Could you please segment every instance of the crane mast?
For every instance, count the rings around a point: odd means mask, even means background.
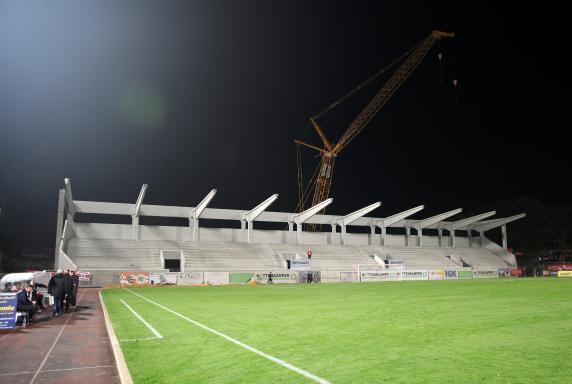
[[[449,33],[433,30],[431,34],[403,55],[404,59],[402,63],[365,107],[350,124],[338,142],[334,145],[328,140],[315,117],[310,118],[311,123],[323,142],[323,149],[296,140],[296,143],[309,147],[320,152],[321,160],[314,182],[313,191],[312,206],[316,205],[329,197],[332,183],[334,166],[337,155],[361,132],[418,66],[437,40],[446,37],[454,37],[454,33]],[[303,211],[305,197],[301,196],[298,206],[299,211]],[[319,116],[340,103],[336,102]],[[355,90],[358,90],[372,78],[360,86]],[[340,100],[343,101],[355,91]]]

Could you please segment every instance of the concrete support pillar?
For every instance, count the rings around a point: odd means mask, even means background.
[[[506,228],[506,224],[501,226],[502,240],[502,245],[504,249],[508,249],[507,232]]]
[[[132,215],[132,224],[133,236],[133,240],[139,240],[139,217],[134,215]]]
[[[437,229],[438,233],[438,243],[439,247],[442,247],[442,228],[439,228]]]
[[[368,243],[370,246],[374,244],[375,232],[376,225],[371,225],[370,228],[370,235]]]
[[[472,230],[468,229],[467,231],[468,239],[468,243],[469,247],[472,247]]]
[[[450,229],[452,230],[450,230],[451,247],[455,248],[456,247],[455,234],[455,230]]]
[[[191,229],[192,237],[192,241],[199,241],[199,220],[196,218],[189,218],[189,224]]]
[[[289,222],[288,224],[288,228],[289,232],[293,232],[294,228],[294,224],[293,222]]]
[[[411,229],[410,227],[406,227],[406,233],[405,242],[405,246],[409,246],[410,229]]]
[[[331,224],[332,229],[331,232],[331,237],[330,244],[335,244],[337,243],[336,238],[337,224],[333,223],[335,224]]]
[[[480,237],[480,246],[483,247],[484,245],[484,231],[479,231]]]
[[[419,247],[422,247],[423,245],[423,239],[422,230],[421,228],[417,228],[418,244]]]
[[[247,222],[247,241],[248,243],[252,242],[253,238],[253,229],[254,221],[250,221],[252,222]]]
[[[244,230],[246,229],[246,220],[241,220],[241,229]]]
[[[59,192],[58,202],[57,221],[56,235],[55,252],[55,256],[53,269],[56,270],[59,264],[59,251],[63,233],[63,228],[65,205],[65,189],[60,189]]]
[[[381,246],[385,246],[386,242],[386,228],[387,227],[383,226],[381,228],[381,237],[380,242]]]
[[[296,240],[298,245],[300,245],[302,240],[302,224],[297,224],[296,227]]]

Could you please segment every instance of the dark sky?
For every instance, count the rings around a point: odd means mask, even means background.
[[[150,204],[195,205],[212,187],[220,190],[211,207],[248,209],[275,192],[281,195],[271,210],[292,211],[296,204],[296,138],[320,144],[307,119],[427,36],[433,28],[457,33],[455,39],[438,43],[413,74],[358,138],[337,159],[332,195],[336,199],[329,212],[343,214],[379,200],[384,203],[375,215],[385,216],[421,203],[427,206],[421,217],[459,207],[469,209],[525,194],[549,202],[571,202],[571,193],[563,186],[569,177],[569,153],[562,129],[569,129],[563,93],[564,59],[556,10],[544,11],[521,2],[510,5],[480,2],[459,2],[307,1],[170,1],[68,1],[28,2],[0,0],[0,193],[6,213],[1,241],[51,245],[55,232],[57,193],[65,177],[71,177],[75,199],[134,203],[142,183],[150,183],[145,202]],[[338,138],[381,81],[321,119],[328,136]],[[304,152],[305,173],[310,174],[317,162],[310,151]],[[444,54],[444,87],[440,86],[438,51]],[[458,113],[451,82],[459,79]]]

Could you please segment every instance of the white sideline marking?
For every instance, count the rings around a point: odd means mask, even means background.
[[[154,337],[148,337],[150,338],[146,338],[128,339],[121,339],[118,341],[125,342],[135,342],[149,340],[157,340],[160,338]]]
[[[67,371],[76,370],[89,369],[110,368],[115,368],[115,366],[109,365],[104,365],[102,366],[91,366],[81,367],[69,368],[57,369],[43,370],[40,372],[54,372]],[[24,371],[22,372],[8,373],[0,374],[0,376],[8,376],[17,375],[30,374],[35,372],[33,371]]]
[[[244,343],[204,325],[172,310],[147,298],[128,289],[122,288],[133,294],[165,310],[195,325],[204,329],[229,341],[265,358],[277,364],[282,366],[321,384],[331,384],[330,382],[314,375],[302,369],[296,367],[291,364],[256,349]]]
[[[120,299],[121,302],[145,325],[147,326],[156,337],[155,338],[159,338],[162,339],[163,337],[160,333],[143,318],[128,305],[124,300]],[[154,339],[154,338],[153,338],[146,338],[143,340]],[[130,341],[132,340],[121,340],[124,341]],[[140,340],[136,339],[132,341]]]

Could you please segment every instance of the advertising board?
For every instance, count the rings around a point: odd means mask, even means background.
[[[394,271],[361,271],[361,282],[370,282],[391,281],[395,281],[398,274]]]

